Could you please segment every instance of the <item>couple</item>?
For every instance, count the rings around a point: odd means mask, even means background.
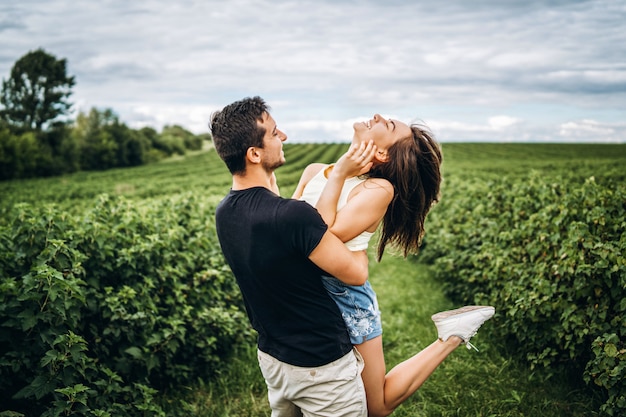
[[[469,341],[481,325],[495,313],[492,306],[471,306],[436,314],[432,317],[438,331],[438,340],[386,373],[382,341],[382,329],[376,296],[368,282],[368,258],[365,250],[374,231],[382,223],[377,255],[379,261],[387,244],[401,248],[405,255],[420,246],[426,214],[439,197],[441,153],[438,145],[426,129],[375,115],[371,121],[355,124],[353,142],[349,150],[333,165],[312,164],[304,170],[292,200],[280,197],[274,170],[285,163],[282,146],[287,137],[277,126],[263,98],[253,97],[234,102],[212,115],[210,125],[216,150],[232,174],[232,188],[216,209],[216,227],[222,251],[240,286],[249,318],[258,335],[258,361],[267,385],[272,416],[386,416],[417,390],[447,356],[463,342],[470,348]]]

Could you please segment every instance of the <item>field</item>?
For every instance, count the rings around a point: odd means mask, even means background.
[[[462,206],[465,196],[471,195],[475,206],[488,206],[496,196],[487,196],[489,190],[515,190],[528,184],[534,191],[544,183],[556,190],[573,194],[591,180],[604,193],[598,206],[610,196],[623,195],[626,176],[626,145],[483,144],[445,143],[444,148],[444,182],[441,202],[433,211],[421,256],[404,259],[389,251],[379,264],[371,257],[371,281],[377,291],[383,314],[385,350],[389,368],[432,342],[436,336],[430,317],[434,312],[454,307],[468,297],[471,302],[482,295],[464,294],[468,289],[446,275],[447,266],[437,241],[446,242],[448,252],[455,253],[447,240],[453,226],[464,233],[475,226],[470,207]],[[623,395],[623,382],[611,385],[607,382],[601,389],[583,381],[582,372],[586,363],[564,360],[556,355],[538,358],[531,356],[500,328],[512,329],[507,320],[514,318],[506,301],[499,300],[503,312],[487,323],[472,342],[479,347],[480,353],[460,349],[445,362],[415,395],[395,412],[393,416],[530,416],[577,416],[600,415],[598,410],[609,400],[617,401],[612,409],[619,410],[619,397]],[[107,194],[110,204],[144,213],[149,221],[168,216],[168,204],[181,209],[182,215],[208,216],[203,222],[210,223],[211,209],[229,189],[230,178],[223,164],[212,150],[141,167],[100,172],[82,172],[71,176],[0,183],[0,227],[15,223],[15,212],[29,205],[38,209],[44,207],[84,223],[90,221],[89,213]],[[257,368],[253,345],[246,339],[235,348],[228,364],[214,371],[208,379],[191,379],[174,391],[164,389],[153,400],[171,415],[212,416],[268,416],[264,385]],[[345,144],[320,145],[290,144],[284,146],[288,163],[276,172],[282,196],[290,196],[302,170],[310,162],[333,162],[348,148]],[[612,283],[624,270],[623,254],[610,252],[606,269],[616,273],[605,278]],[[603,214],[605,223],[622,227],[624,221]],[[613,297],[621,299],[626,290],[620,282],[610,289],[620,292]],[[613,358],[623,358],[623,338]],[[546,262],[546,258],[533,258],[527,266]],[[626,363],[622,360],[615,365],[617,377]],[[191,204],[201,205],[203,209],[186,208]],[[614,319],[608,309],[604,319]],[[484,202],[476,190],[486,193]],[[194,228],[203,226],[192,221]]]
[[[73,175],[50,178],[0,182],[0,214],[18,201],[36,204],[55,203],[69,210],[78,210],[92,203],[94,198],[102,193],[134,199],[155,198],[190,191],[201,193],[212,192],[218,197],[226,192],[231,183],[225,167],[214,152],[204,152],[167,160],[160,163],[128,169],[114,169],[103,172],[81,172]],[[614,180],[623,180],[626,176],[626,170],[623,166],[626,145],[512,144],[474,144],[452,143],[444,145],[444,173],[453,176],[472,176],[483,179],[492,176],[519,176],[535,169],[552,177],[563,173],[577,173],[581,178],[591,176],[602,179],[605,175]],[[283,194],[288,196],[295,187],[302,168],[311,162],[332,161],[347,149],[347,145],[335,144],[330,145],[286,144],[284,150],[289,163],[278,171],[278,180]]]
[[[220,196],[227,191],[230,181],[225,167],[214,152],[201,152],[171,159],[156,164],[126,169],[114,169],[103,172],[81,172],[73,175],[50,178],[0,182],[0,210],[4,211],[18,201],[36,204],[55,203],[70,210],[77,210],[91,203],[95,197],[103,193],[134,199],[156,198],[188,191],[201,192],[210,192]],[[475,144],[452,143],[444,145],[444,174],[465,176],[470,172],[472,176],[483,178],[506,175],[513,176],[524,174],[534,169],[553,176],[563,173],[577,173],[580,177],[593,176],[601,178],[607,175],[616,180],[626,178],[626,170],[623,166],[626,145],[512,144]],[[337,144],[325,145],[285,144],[285,153],[289,163],[278,171],[278,181],[284,195],[289,195],[295,186],[302,168],[311,162],[332,161],[347,149],[347,145]]]

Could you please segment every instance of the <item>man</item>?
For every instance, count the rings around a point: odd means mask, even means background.
[[[341,313],[322,285],[321,274],[329,274],[351,285],[362,285],[368,278],[366,255],[362,252],[352,252],[330,232],[318,212],[306,202],[281,198],[278,193],[274,170],[285,162],[282,146],[287,137],[276,125],[265,102],[259,96],[234,102],[212,115],[210,125],[216,150],[231,172],[233,181],[231,190],[218,206],[216,212],[216,227],[222,251],[238,282],[251,324],[258,334],[258,361],[268,388],[268,396],[273,416],[367,416],[365,391],[360,376],[364,364],[357,351],[353,349]]]

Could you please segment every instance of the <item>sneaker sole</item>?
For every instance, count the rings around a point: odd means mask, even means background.
[[[467,306],[456,309],[437,313],[431,316],[431,319],[435,322],[440,322],[449,318],[462,316],[466,314],[473,313],[478,311],[482,313],[489,318],[495,314],[495,308],[491,306]]]

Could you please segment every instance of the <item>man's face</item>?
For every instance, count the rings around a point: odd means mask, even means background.
[[[263,120],[260,124],[266,131],[263,141],[264,145],[264,148],[260,150],[263,154],[262,164],[267,172],[272,172],[277,168],[281,166],[285,163],[285,159],[283,149],[283,143],[288,137],[281,131],[277,127],[276,123],[270,114],[267,113],[263,115]]]

